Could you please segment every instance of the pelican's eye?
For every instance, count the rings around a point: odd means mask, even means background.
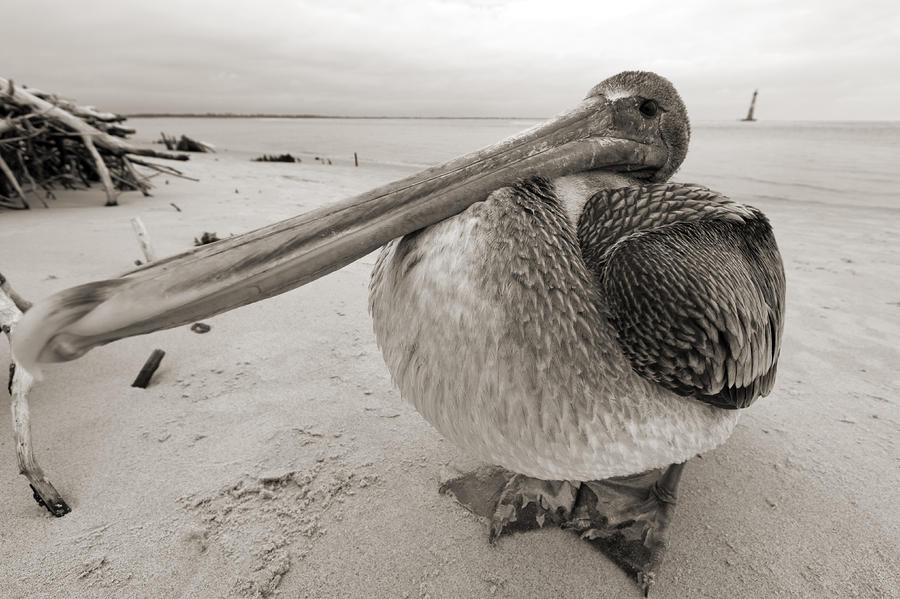
[[[642,115],[647,118],[652,118],[658,113],[659,107],[656,101],[650,99],[645,101],[640,105],[639,109]]]

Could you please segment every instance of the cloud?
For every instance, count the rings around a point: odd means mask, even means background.
[[[674,80],[695,119],[735,118],[745,111],[752,89],[760,87],[759,114],[762,118],[800,119],[891,118],[900,97],[900,81],[889,73],[900,72],[900,12],[889,2],[820,3],[806,0],[789,4],[763,0],[728,4],[698,1],[618,3],[603,7],[602,2],[469,0],[370,1],[173,2],[118,3],[94,0],[67,3],[36,0],[6,6],[0,26],[0,64],[6,76],[116,111],[314,112],[335,114],[548,116],[572,105],[597,81],[624,69],[652,69]]]

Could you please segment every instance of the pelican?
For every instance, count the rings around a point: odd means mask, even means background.
[[[784,272],[770,224],[761,212],[697,185],[666,183],[686,156],[690,132],[686,109],[672,84],[651,72],[623,72],[596,85],[577,107],[514,137],[343,202],[148,265],[119,278],[73,287],[36,304],[18,325],[13,342],[15,357],[31,371],[41,363],[74,359],[92,348],[124,337],[187,324],[295,288],[382,247],[371,278],[369,307],[385,362],[402,394],[442,435],[489,465],[445,482],[440,489],[489,521],[491,542],[503,533],[554,524],[577,531],[631,574],[647,596],[662,560],[684,462],[726,441],[742,409],[772,389],[780,349],[784,300]]]

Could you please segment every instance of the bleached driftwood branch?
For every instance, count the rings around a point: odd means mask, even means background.
[[[144,257],[146,264],[156,260],[155,252],[148,232],[142,220],[138,217],[131,218],[131,223]]]
[[[57,517],[63,516],[71,510],[59,493],[48,479],[35,459],[31,437],[30,416],[27,395],[33,383],[33,377],[11,356],[9,384],[7,388],[12,398],[11,407],[14,431],[14,436],[19,472],[27,478],[36,501]],[[0,326],[9,339],[23,312],[20,306],[26,310],[31,305],[13,291],[1,273],[0,276]]]
[[[86,134],[82,136],[83,143],[90,153],[94,161],[96,169],[107,196],[106,206],[114,206],[118,204],[116,197],[117,195],[108,169],[104,161],[97,150],[90,136]]]

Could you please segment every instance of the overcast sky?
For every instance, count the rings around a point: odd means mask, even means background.
[[[9,0],[0,11],[0,75],[115,112],[252,112],[437,116],[550,116],[575,104],[597,82],[624,69],[650,69],[672,80],[680,91],[694,120],[737,118],[745,114],[753,89],[760,88],[757,115],[760,119],[847,120],[897,120],[900,109],[900,11],[893,2],[746,1],[736,2],[621,0],[607,2],[472,0],[349,1],[329,0],[104,1],[90,0]]]

